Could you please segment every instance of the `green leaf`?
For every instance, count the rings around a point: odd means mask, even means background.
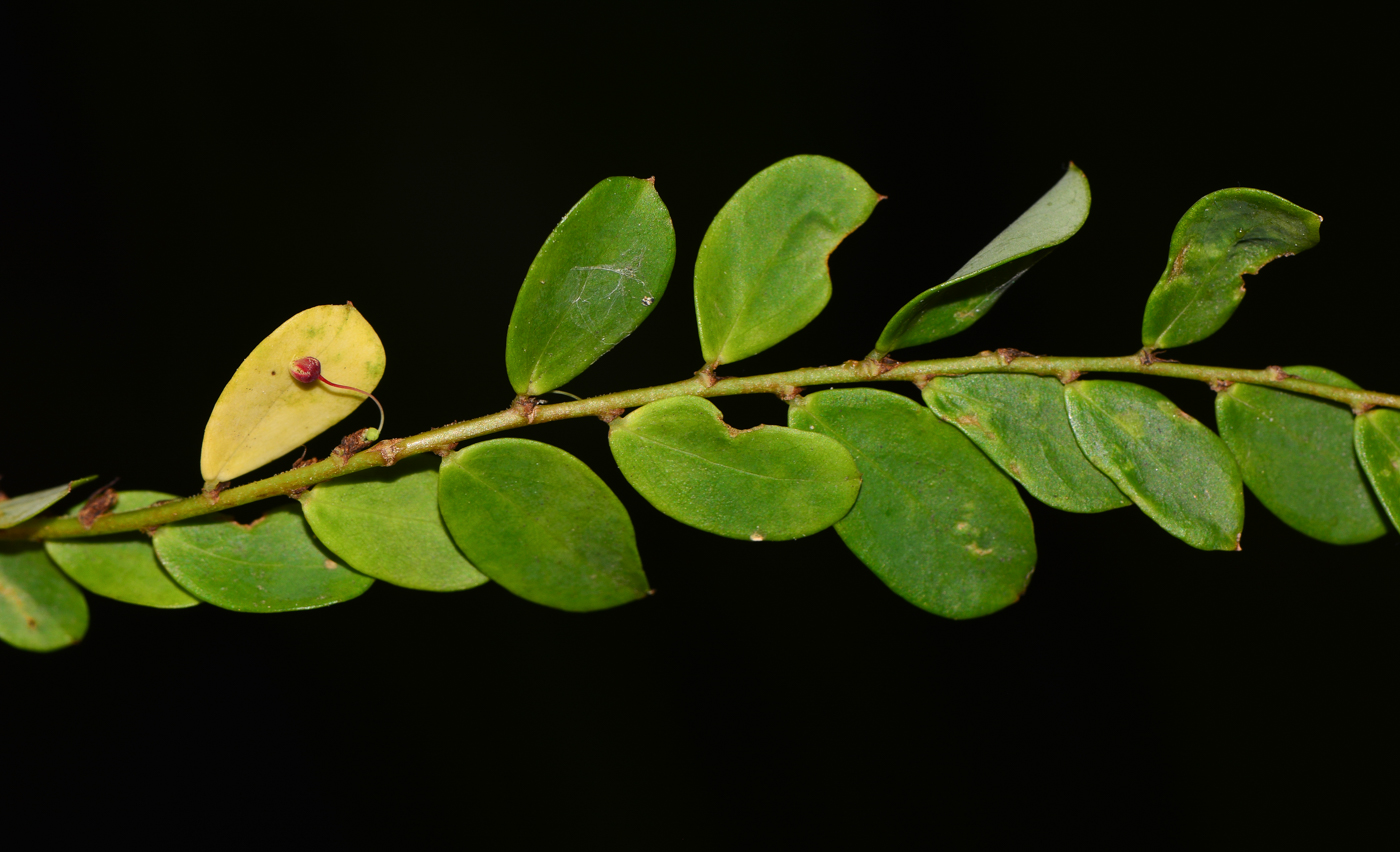
[[[1400,412],[1386,409],[1373,409],[1355,418],[1354,443],[1361,466],[1393,525],[1400,527]]]
[[[1154,349],[1178,347],[1205,339],[1225,324],[1245,295],[1242,274],[1255,274],[1274,258],[1292,255],[1318,244],[1321,217],[1273,194],[1256,189],[1234,188],[1210,193],[1191,207],[1173,231],[1166,269],[1150,295],[1143,320],[1142,339],[1145,346]]]
[[[885,327],[871,356],[877,359],[894,350],[932,342],[957,334],[979,320],[1019,277],[1053,248],[1073,236],[1087,219],[1090,205],[1089,185],[1083,172],[1071,163],[1065,175],[1043,196],[946,281],[922,293],[899,310]]]
[[[573,379],[637,328],[663,296],[674,263],[675,239],[671,219],[654,186],[654,180],[612,176],[596,185],[573,207],[546,240],[532,264],[517,297],[508,332],[506,358],[508,375],[517,394],[532,395],[550,391]]]
[[[17,496],[0,501],[0,529],[10,528],[34,517],[69,494],[75,486],[94,480],[97,476],[90,476],[41,491]]]
[[[928,611],[954,619],[983,616],[1012,604],[1022,595],[1035,565],[1036,551],[1031,518],[1014,485],[955,429],[939,421],[928,409],[889,391],[862,388],[825,391],[805,397],[788,412],[791,427],[832,436],[849,451],[864,476],[855,507],[834,527],[847,546],[898,595]]]
[[[46,541],[45,547],[49,556],[72,580],[93,593],[124,602],[159,608],[186,608],[200,603],[174,582],[159,564],[149,537],[142,533],[124,533],[108,536]],[[145,508],[156,502],[173,499],[173,495],[149,491],[118,492],[117,510],[126,511]],[[76,505],[67,515],[75,518],[83,508]]]
[[[385,351],[375,331],[352,304],[316,306],[297,314],[273,331],[246,357],[217,400],[205,429],[201,458],[203,479],[210,484],[230,480],[277,459],[343,420],[365,402],[385,370]],[[290,363],[307,355],[319,359],[325,379],[360,389],[363,393],[332,387],[318,380],[305,385],[291,378]]]
[[[731,363],[761,352],[799,331],[820,313],[832,294],[827,258],[840,242],[868,218],[880,198],[857,173],[840,162],[819,156],[796,156],[778,162],[751,178],[726,204],[706,231],[696,262],[695,297],[702,349],[707,366]]]
[[[446,526],[461,549],[479,570],[513,593],[536,603],[571,611],[591,611],[612,607],[647,596],[649,588],[637,549],[634,530],[625,509],[614,493],[580,460],[553,446],[522,439],[500,438],[469,446],[448,456],[440,465],[439,506]]]
[[[1238,550],[1244,510],[1241,475],[1231,455],[1221,439],[1158,392],[1133,383],[1101,380],[1076,382],[1064,388],[1071,424],[1085,455],[1152,519],[1174,536],[1199,549]]]
[[[295,506],[283,506],[246,526],[215,515],[160,528],[154,534],[155,548],[160,561],[173,578],[196,597],[222,608],[244,612],[280,612],[318,608],[353,599],[367,590],[374,580],[340,564],[314,538]]]
[[[400,586],[431,591],[451,591],[472,588],[487,581],[486,576],[477,571],[454,544],[438,512],[438,457],[426,454],[404,460],[389,468],[379,468],[353,477],[323,482],[302,496],[300,505],[317,539],[359,572]]]
[[[837,442],[825,436],[779,426],[763,425],[743,431],[726,426],[717,407],[699,397],[677,397],[654,402],[610,423],[609,444],[623,476],[656,508],[683,523],[726,537],[755,540],[785,540],[807,536],[831,526],[849,511],[860,489],[860,473],[850,455]]]
[[[1348,407],[1317,398],[1252,385],[1234,384],[1216,396],[1216,417],[1218,430],[1239,466],[1245,484],[1270,511],[1293,528],[1315,539],[1334,544],[1353,544],[1372,540],[1386,533],[1385,523],[1355,456],[1353,415]],[[1339,374],[1319,367],[1291,366],[1284,370],[1309,381],[1354,389],[1360,388]]]
[[[922,389],[925,402],[942,419],[958,428],[1004,471],[1022,484],[1033,497],[1048,505],[1068,512],[1093,513],[1123,507],[1132,504],[1112,482],[1089,462],[1081,450],[1070,425],[1062,383],[1056,378],[1009,374],[976,374],[967,376],[934,378]]]
[[[47,557],[42,547],[36,544],[0,543],[0,640],[23,650],[51,651],[72,645],[81,640],[87,631],[89,620],[88,606],[82,593]]]

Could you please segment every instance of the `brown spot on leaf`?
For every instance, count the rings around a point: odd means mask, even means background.
[[[1182,248],[1175,258],[1173,262],[1171,271],[1168,277],[1168,282],[1180,276],[1188,253],[1192,245],[1188,241]]]
[[[38,629],[38,623],[36,619],[31,616],[26,616],[26,624],[28,628],[33,629]]]

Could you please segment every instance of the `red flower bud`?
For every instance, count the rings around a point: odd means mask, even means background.
[[[321,364],[316,357],[307,356],[294,361],[291,365],[290,371],[293,378],[297,381],[303,383],[311,383],[320,378],[321,370]]]

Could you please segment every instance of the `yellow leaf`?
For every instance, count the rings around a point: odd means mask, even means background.
[[[320,381],[302,384],[293,379],[289,368],[296,359],[310,355],[321,361],[323,375],[330,381],[373,392],[385,369],[385,352],[378,335],[352,304],[340,305],[323,305],[301,312],[282,324],[250,353],[222,391],[206,426],[201,459],[202,473],[207,486],[233,479],[280,457],[341,421],[369,398],[363,394],[331,387]]]

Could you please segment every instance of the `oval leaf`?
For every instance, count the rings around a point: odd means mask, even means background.
[[[158,559],[174,579],[194,596],[222,608],[244,612],[280,612],[318,608],[353,599],[367,590],[374,580],[340,564],[312,538],[309,528],[295,507],[282,507],[245,526],[215,515],[160,528],[153,536]]]
[[[1384,409],[1373,409],[1356,418],[1354,437],[1356,451],[1362,468],[1393,525],[1400,527],[1400,412]]]
[[[768,424],[741,431],[724,425],[719,408],[699,397],[676,397],[651,403],[610,423],[609,444],[623,476],[656,508],[683,523],[726,537],[755,540],[785,540],[807,536],[831,526],[849,511],[860,489],[860,473],[851,457],[837,442],[823,435]]]
[[[42,547],[36,544],[0,543],[0,640],[21,649],[35,651],[51,651],[74,644],[82,639],[88,629],[89,611],[84,595],[47,557]]]
[[[938,420],[929,410],[895,393],[862,388],[825,391],[804,398],[788,412],[791,427],[832,436],[852,454],[864,480],[854,508],[834,527],[848,547],[897,594],[925,610],[951,618],[971,618],[991,613],[1019,600],[1037,561],[1031,518],[1014,485],[958,431]]]
[[[1071,424],[1084,454],[1150,517],[1171,534],[1199,549],[1238,550],[1244,512],[1242,479],[1234,461],[1221,439],[1157,391],[1129,382],[1100,380],[1076,382],[1064,388]]]
[[[1273,194],[1256,189],[1234,188],[1210,193],[1191,207],[1173,231],[1166,268],[1148,299],[1141,336],[1145,347],[1156,349],[1181,346],[1207,338],[1225,324],[1245,295],[1242,274],[1255,274],[1274,258],[1293,255],[1318,244],[1321,217]]]
[[[671,219],[654,186],[654,181],[614,176],[599,183],[582,198],[551,233],[533,261],[517,297],[508,332],[506,359],[509,378],[518,395],[547,393],[577,376],[639,326],[661,300],[674,264],[675,240]]]
[[[376,332],[351,304],[313,307],[294,316],[275,330],[250,353],[223,390],[206,425],[201,460],[202,474],[207,485],[227,481],[279,458],[344,419],[368,399],[364,394],[332,387],[319,380],[305,385],[291,378],[290,363],[306,355],[319,358],[325,379],[372,393],[385,369],[385,352]]]
[[[32,518],[59,501],[70,493],[75,486],[94,480],[97,476],[89,476],[59,486],[6,499],[0,501],[0,529],[12,527]]]
[[[880,198],[856,172],[839,162],[821,156],[796,156],[781,161],[755,175],[727,202],[707,230],[696,260],[695,298],[703,356],[709,366],[738,361],[769,348],[806,326],[826,305],[832,290],[826,259],[839,243],[867,219]]]
[[[442,517],[457,544],[479,570],[516,595],[534,602],[569,611],[590,611],[613,607],[648,595],[649,588],[637,550],[634,529],[620,500],[581,460],[553,446],[522,439],[500,438],[469,446],[444,458],[440,469],[439,501]]]
[[[1253,385],[1235,384],[1216,396],[1217,429],[1239,466],[1245,485],[1269,510],[1288,525],[1313,538],[1333,544],[1353,544],[1372,540],[1386,533],[1385,522],[1365,480],[1354,449],[1354,419],[1349,407],[1316,398]],[[1335,372],[1316,367],[1290,366],[1285,371],[1309,381],[1356,389],[1360,388]]]
[[[945,282],[925,291],[898,311],[885,327],[870,357],[878,359],[891,351],[931,342],[957,334],[981,318],[1019,277],[1053,248],[1073,236],[1087,219],[1090,206],[1090,189],[1084,173],[1071,163],[1067,172],[1052,188]]]
[[[171,579],[158,562],[149,537],[142,533],[123,533],[109,536],[49,541],[44,544],[48,555],[73,580],[87,590],[102,596],[129,603],[159,608],[183,608],[200,603]],[[173,495],[148,491],[118,492],[117,510],[126,511],[145,508],[159,501],[174,499]],[[67,512],[70,517],[76,517],[83,507],[79,506]]]
[[[1004,471],[1022,484],[1033,497],[1048,505],[1065,511],[1084,513],[1099,512],[1132,505],[1120,490],[1084,456],[1071,428],[1061,382],[1056,378],[1009,374],[978,374],[935,378],[922,389],[925,402],[942,419],[958,428]]]
[[[303,512],[317,539],[359,572],[400,586],[431,591],[451,591],[471,588],[486,582],[487,578],[473,567],[453,542],[438,512],[438,458],[427,454],[403,460],[390,468],[379,468],[348,478],[321,483],[300,498]]]

